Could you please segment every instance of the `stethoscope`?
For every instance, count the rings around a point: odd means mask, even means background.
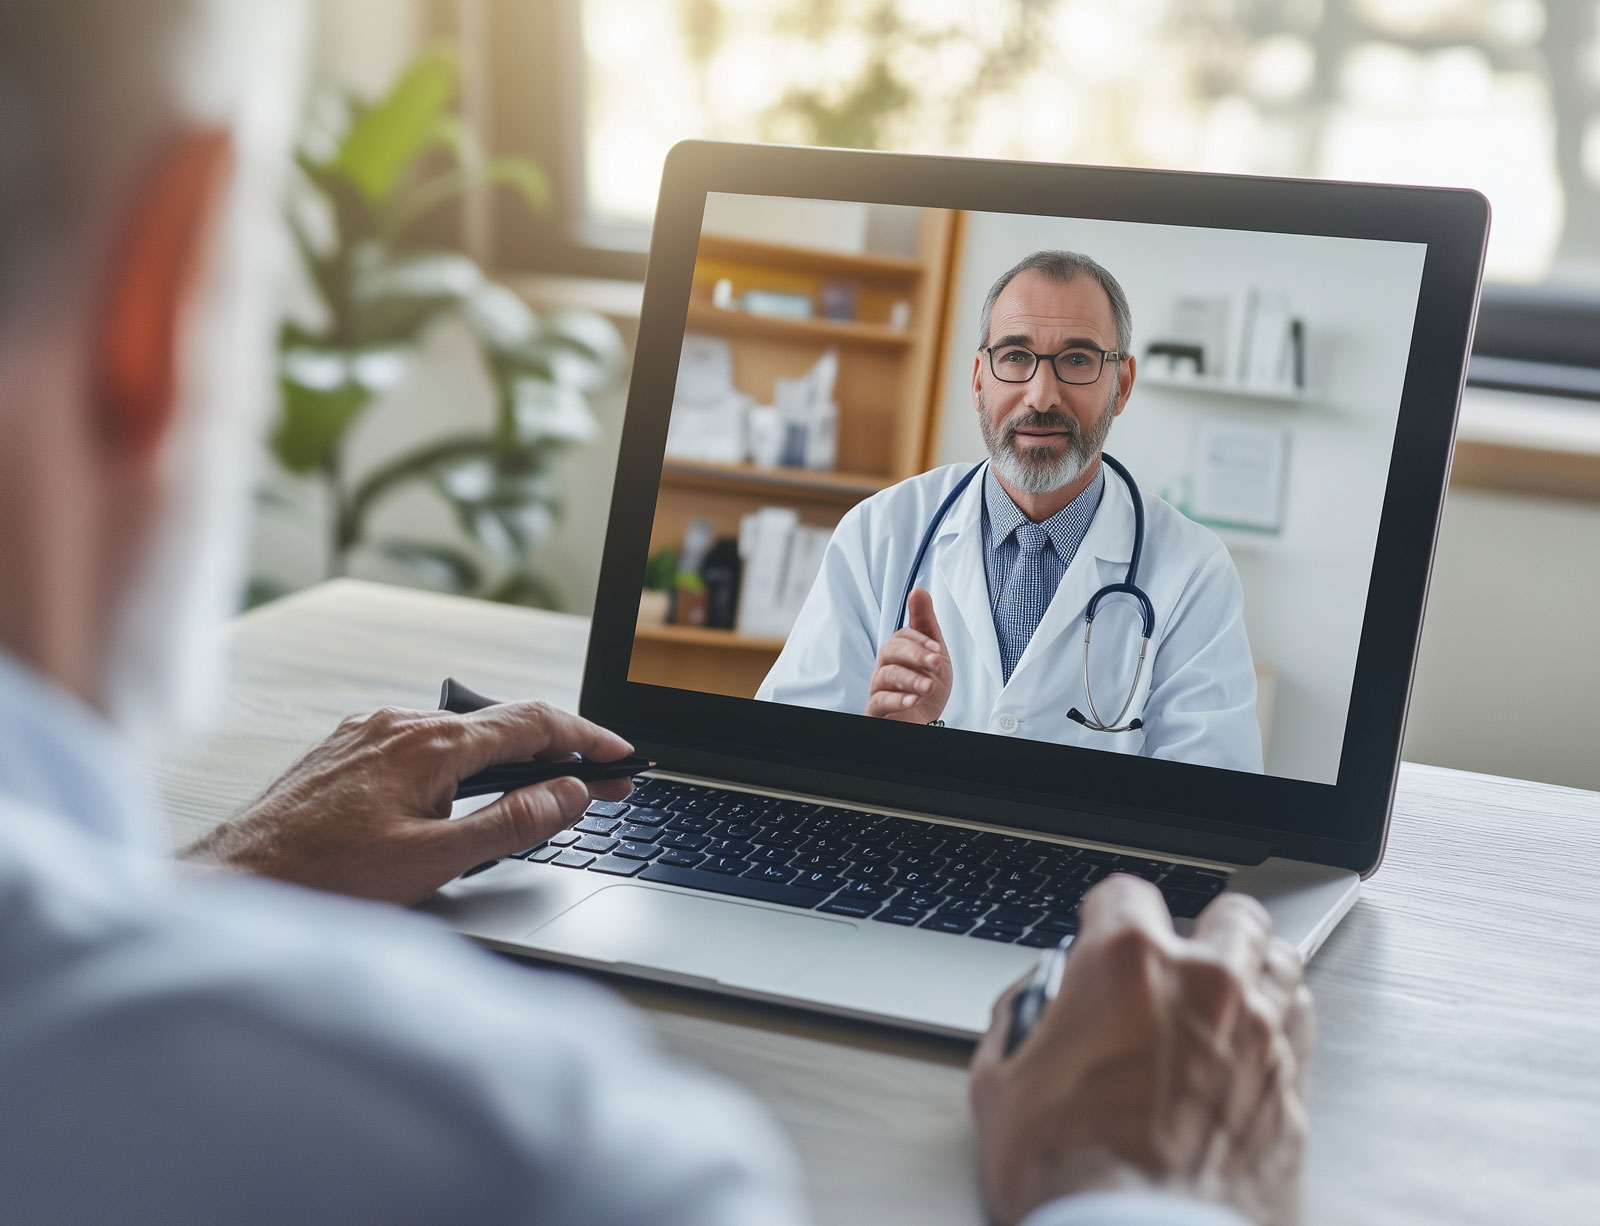
[[[1135,700],[1144,669],[1155,620],[1153,606],[1148,596],[1136,583],[1144,540],[1144,510],[1138,486],[1126,468],[1109,454],[1102,453],[1103,462],[1121,478],[1129,493],[1134,513],[1134,539],[1125,581],[1104,586],[1094,593],[1086,607],[1083,646],[1083,677],[1089,716],[1074,707],[1066,714],[1068,718],[1090,730],[1111,733],[1137,730],[1144,725],[1139,717],[1123,723]],[[1089,662],[1094,620],[1100,604],[1106,597],[1125,593],[1137,601],[1141,609],[1142,633],[1136,671],[1126,699],[1113,721],[1107,724],[1098,713],[1091,689]],[[943,521],[958,498],[988,462],[983,460],[966,473],[940,504],[925,532],[912,562],[900,603],[896,631],[905,626],[910,596],[928,551]]]

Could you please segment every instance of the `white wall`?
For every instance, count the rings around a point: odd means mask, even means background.
[[[1251,287],[1284,291],[1294,314],[1306,320],[1309,400],[1302,404],[1230,399],[1138,381],[1128,407],[1112,431],[1107,449],[1128,464],[1147,496],[1174,490],[1192,467],[1196,425],[1203,420],[1231,420],[1284,426],[1292,436],[1281,534],[1223,533],[1245,588],[1247,627],[1257,662],[1279,672],[1266,768],[1272,773],[1329,782],[1335,779],[1424,253],[1416,245],[1014,215],[972,214],[969,221],[951,325],[938,459],[947,463],[984,454],[969,389],[982,299],[995,278],[1024,255],[1041,248],[1064,248],[1088,253],[1115,274],[1129,297],[1134,320],[1134,353],[1167,331],[1177,295],[1241,295]]]

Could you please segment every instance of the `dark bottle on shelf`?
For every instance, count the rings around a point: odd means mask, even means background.
[[[706,589],[706,627],[732,630],[736,626],[739,592],[742,575],[742,564],[736,538],[725,537],[717,540],[709,550],[701,567],[700,574]]]

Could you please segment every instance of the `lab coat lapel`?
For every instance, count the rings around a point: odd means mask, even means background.
[[[1130,560],[1134,529],[1131,499],[1118,475],[1107,471],[1102,499],[1094,519],[1010,679],[1008,689],[1037,668],[1050,669],[1052,660],[1058,662],[1069,649],[1074,663],[1081,657],[1082,617],[1093,594],[1107,584],[1121,581]]]
[[[984,474],[979,474],[963,492],[948,514],[936,540],[935,586],[956,609],[980,660],[991,676],[991,693],[999,692],[1002,682],[1000,655],[989,598],[987,576],[984,564],[981,515]],[[943,616],[942,602],[935,590],[936,611]]]

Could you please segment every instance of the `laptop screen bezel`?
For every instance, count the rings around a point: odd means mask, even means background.
[[[580,702],[583,715],[615,728],[668,767],[873,803],[892,804],[1052,833],[1169,848],[1234,847],[1238,856],[1281,855],[1372,872],[1381,859],[1482,271],[1490,215],[1486,198],[1472,191],[686,141],[667,159],[653,231],[643,305]],[[706,195],[715,192],[1425,243],[1426,253],[1336,783],[1331,785],[951,729],[938,729],[631,682],[628,671]]]

